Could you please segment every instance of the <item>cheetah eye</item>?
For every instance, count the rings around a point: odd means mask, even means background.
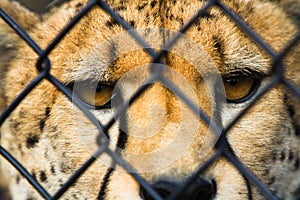
[[[74,94],[82,100],[88,107],[98,109],[111,108],[111,100],[113,96],[113,89],[114,89],[113,85],[106,84],[101,82],[97,82],[89,80],[85,80],[87,81],[80,81],[73,83],[72,83],[70,88],[72,89]]]
[[[252,97],[255,93],[260,83],[260,80],[247,77],[231,77],[223,79],[225,91],[226,98],[228,103],[241,103],[247,100]]]

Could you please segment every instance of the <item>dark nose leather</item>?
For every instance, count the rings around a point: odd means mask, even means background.
[[[201,178],[198,178],[180,194],[179,195],[176,199],[181,199],[188,200],[186,199],[197,200],[212,200],[216,192],[216,187],[213,181],[211,182],[205,180]],[[179,183],[168,181],[166,181],[162,180],[152,185],[152,188],[164,199],[166,199],[174,192],[180,187]],[[152,196],[147,193],[142,187],[140,190],[140,195],[142,199],[147,200],[153,200]]]

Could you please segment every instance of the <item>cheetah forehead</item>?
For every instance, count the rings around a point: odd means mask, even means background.
[[[229,74],[236,71],[248,73],[249,69],[260,74],[269,74],[271,59],[240,30],[225,14],[215,7],[208,10],[204,18],[198,19],[184,35],[176,32],[183,25],[187,23],[197,10],[205,5],[206,1],[174,1],[170,2],[166,1],[138,1],[134,4],[124,1],[112,1],[108,3],[136,30],[127,32],[124,28],[99,8],[93,10],[71,31],[69,35],[61,45],[63,47],[67,44],[71,51],[75,51],[74,56],[69,58],[56,56],[58,63],[53,68],[54,74],[59,76],[65,82],[71,82],[75,80],[93,79],[106,81],[116,79],[129,70],[136,66],[151,62],[151,56],[142,49],[151,48],[156,52],[163,50],[170,51],[188,60],[190,64],[201,70],[201,74],[212,73]],[[276,16],[283,13],[269,3],[264,2],[266,9],[249,1],[240,1],[236,4],[228,1],[230,8],[243,18],[257,32],[264,31],[262,36],[275,50],[280,50],[284,43],[290,39],[288,35],[294,32],[294,27],[285,25],[285,18]],[[170,49],[166,49],[163,45],[177,34],[182,38]],[[130,34],[138,34],[146,43],[146,47],[139,44]],[[64,55],[59,53],[65,51],[65,48],[58,48],[54,55]],[[89,40],[83,41],[79,39],[88,35]],[[72,63],[72,66],[67,66],[63,63]],[[259,15],[254,10],[260,8]],[[77,3],[82,3],[86,1],[78,0]],[[270,5],[275,9],[269,9]],[[286,26],[279,29],[278,27]],[[266,18],[270,20],[262,20]]]

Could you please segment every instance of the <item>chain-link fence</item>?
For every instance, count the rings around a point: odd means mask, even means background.
[[[76,15],[44,50],[33,40],[30,37],[5,11],[0,8],[0,15],[15,31],[36,53],[39,57],[36,67],[39,71],[38,75],[33,79],[17,97],[2,113],[0,117],[1,126],[11,113],[22,101],[42,80],[46,79],[51,83],[80,109],[98,129],[100,133],[98,139],[101,144],[99,148],[62,186],[54,195],[50,195],[46,189],[23,167],[21,163],[12,156],[7,150],[0,146],[0,152],[1,156],[8,160],[19,172],[38,192],[45,199],[59,199],[89,167],[100,156],[105,153],[111,156],[116,164],[131,172],[135,171],[119,154],[109,148],[110,139],[107,133],[110,128],[116,123],[115,119],[120,117],[128,108],[126,103],[117,110],[113,118],[104,127],[98,120],[80,100],[73,96],[69,89],[50,73],[51,65],[51,61],[47,57],[52,51],[62,40],[75,25],[82,18],[94,8],[102,9],[107,13],[131,35],[145,50],[152,58],[152,63],[163,63],[162,59],[168,52],[164,50],[157,52],[150,48],[149,46],[137,32],[135,32],[130,24],[122,19],[108,4],[100,0],[90,0]],[[283,75],[284,67],[282,60],[285,56],[297,43],[300,37],[300,34],[288,43],[282,52],[278,53],[273,50],[268,43],[261,39],[260,35],[255,32],[236,14],[222,1],[210,0],[185,24],[178,31],[184,34],[195,22],[200,20],[207,15],[207,11],[213,7],[217,7],[241,29],[253,41],[272,59],[272,65],[273,73],[270,82],[263,87],[249,106],[245,109],[229,123],[227,127],[222,128],[210,121],[210,118],[199,108],[184,95],[171,81],[166,79],[162,80],[162,75],[163,67],[152,66],[151,80],[146,80],[150,83],[154,80],[158,82],[163,82],[168,88],[172,88],[172,91],[195,112],[203,122],[210,126],[213,132],[221,132],[219,139],[214,147],[216,151],[203,163],[201,163],[196,171],[185,183],[170,194],[169,199],[181,199],[184,191],[217,159],[221,157],[225,158],[234,165],[243,176],[247,182],[255,185],[264,196],[269,199],[278,199],[269,188],[264,185],[253,173],[243,166],[239,159],[229,148],[229,144],[226,137],[227,133],[260,98],[278,83],[283,84],[287,90],[291,91],[295,95],[300,97],[300,91],[291,83],[287,81]],[[152,199],[159,199],[163,198],[137,173],[131,173],[132,176]],[[133,94],[128,102],[129,106],[148,88],[150,84],[145,84]],[[165,49],[170,49],[182,35],[176,33],[165,45]]]

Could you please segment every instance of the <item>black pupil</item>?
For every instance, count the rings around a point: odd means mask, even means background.
[[[99,92],[103,89],[103,86],[100,84],[99,83],[96,87],[96,91]]]
[[[236,78],[230,78],[225,81],[232,86],[234,86],[238,83],[238,79]]]

